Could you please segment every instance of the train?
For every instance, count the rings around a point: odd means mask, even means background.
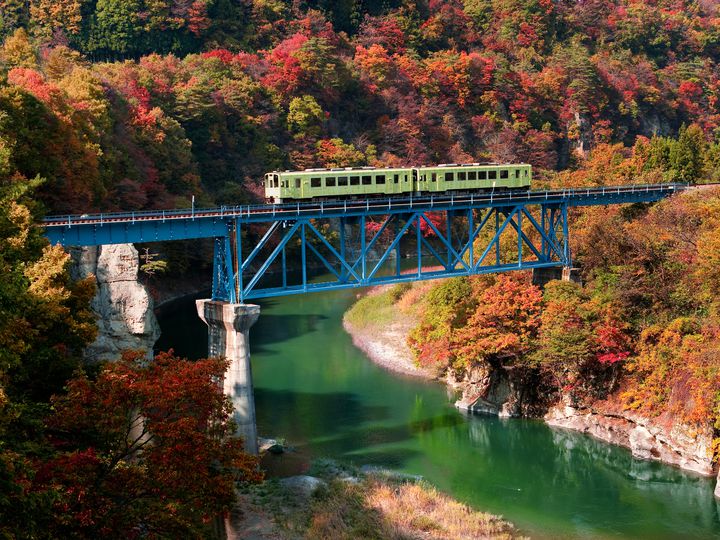
[[[351,199],[400,196],[413,194],[419,196],[439,193],[504,190],[529,190],[532,179],[532,170],[530,164],[469,163],[465,164],[452,163],[432,166],[383,168],[370,167],[307,169],[300,171],[275,171],[267,173],[264,178],[266,202],[276,204],[288,202],[347,198]]]

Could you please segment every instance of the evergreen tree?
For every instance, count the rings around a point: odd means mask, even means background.
[[[697,124],[693,124],[688,127],[682,126],[679,133],[678,140],[671,146],[669,154],[669,160],[673,175],[677,179],[683,182],[694,183],[701,179],[705,173],[704,162],[704,155],[706,144],[705,138],[702,130]]]

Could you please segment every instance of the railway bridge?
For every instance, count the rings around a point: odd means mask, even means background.
[[[46,218],[42,224],[51,243],[66,246],[91,246],[210,238],[214,243],[212,298],[197,301],[198,314],[209,327],[208,351],[210,356],[224,356],[232,362],[224,382],[224,391],[232,398],[239,432],[249,452],[257,453],[255,417],[249,349],[249,330],[259,316],[260,308],[245,301],[284,295],[518,270],[570,269],[572,262],[569,244],[571,212],[573,207],[654,202],[689,188],[684,184],[657,184],[513,192],[459,193],[418,197],[342,200],[264,205],[225,206],[212,208],[55,216]]]

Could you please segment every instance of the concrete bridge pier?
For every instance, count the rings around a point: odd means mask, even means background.
[[[249,330],[259,317],[260,307],[256,305],[238,304],[204,299],[196,300],[197,314],[208,326],[208,355],[212,357],[222,356],[230,360],[230,365],[224,377],[223,384],[224,393],[230,397],[234,407],[234,417],[237,427],[236,434],[243,438],[246,452],[257,456],[258,450],[256,420],[249,346]]]
[[[537,286],[543,289],[544,287],[549,281],[554,280],[571,281],[582,285],[582,282],[578,268],[565,267],[549,267],[533,268],[532,273],[532,284]]]

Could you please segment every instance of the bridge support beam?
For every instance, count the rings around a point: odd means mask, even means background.
[[[223,391],[230,397],[234,407],[234,418],[237,428],[236,434],[243,438],[246,452],[256,455],[258,453],[256,420],[249,346],[249,330],[259,317],[260,307],[256,305],[236,304],[220,301],[202,299],[196,301],[198,315],[208,326],[208,355],[212,357],[223,356],[231,362],[223,381]]]

